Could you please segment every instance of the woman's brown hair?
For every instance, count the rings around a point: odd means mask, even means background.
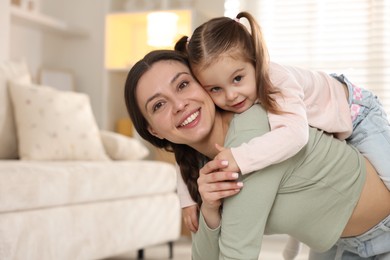
[[[281,112],[272,94],[280,94],[272,85],[269,75],[269,57],[266,45],[260,27],[252,15],[247,12],[240,12],[235,19],[224,17],[215,18],[210,20],[196,28],[191,38],[184,36],[175,44],[175,50],[179,51],[188,56],[191,68],[194,71],[207,69],[207,67],[218,59],[222,54],[231,56],[236,59],[242,59],[253,64],[256,72],[257,95],[260,102],[266,110],[279,115]],[[246,18],[249,23],[251,31],[250,33],[245,26],[239,22],[239,18]]]
[[[197,180],[199,175],[199,170],[206,157],[187,145],[179,144],[175,144],[165,139],[160,139],[151,134],[148,130],[148,123],[141,111],[136,96],[138,83],[141,77],[157,62],[165,60],[180,62],[189,68],[189,66],[187,58],[178,52],[171,50],[158,50],[149,53],[135,64],[128,73],[125,85],[124,96],[128,113],[136,130],[141,137],[155,146],[174,153],[176,161],[179,165],[182,177],[187,186],[192,199],[200,206],[201,204],[201,199],[198,190]]]

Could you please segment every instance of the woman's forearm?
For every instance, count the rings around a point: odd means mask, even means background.
[[[219,209],[212,207],[208,207],[204,204],[202,204],[201,209],[205,222],[210,229],[215,229],[220,226],[221,219],[221,215]]]
[[[209,228],[206,223],[202,211],[201,211],[199,215],[199,228],[197,232],[192,234],[192,260],[216,259],[220,259],[219,258],[220,251],[219,248],[220,226],[214,229]]]

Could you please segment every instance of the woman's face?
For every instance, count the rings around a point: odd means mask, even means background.
[[[178,61],[168,60],[155,62],[152,66],[140,79],[137,86],[136,95],[140,109],[143,115],[149,123],[149,132],[159,138],[168,140],[174,143],[193,146],[206,141],[209,136],[214,123],[215,113],[215,106],[210,97],[192,76],[188,67]]]

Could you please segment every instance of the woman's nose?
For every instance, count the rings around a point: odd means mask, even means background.
[[[177,113],[181,111],[188,105],[188,101],[186,99],[176,98],[174,101],[174,112]]]

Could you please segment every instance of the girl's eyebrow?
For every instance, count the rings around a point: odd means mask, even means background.
[[[147,110],[147,107],[150,102],[154,99],[157,98],[157,97],[163,95],[159,92],[157,93],[152,96],[148,98],[145,104],[145,110]],[[170,80],[170,84],[173,84],[180,76],[184,74],[185,75],[189,75],[189,73],[187,72],[180,72],[178,73]]]

